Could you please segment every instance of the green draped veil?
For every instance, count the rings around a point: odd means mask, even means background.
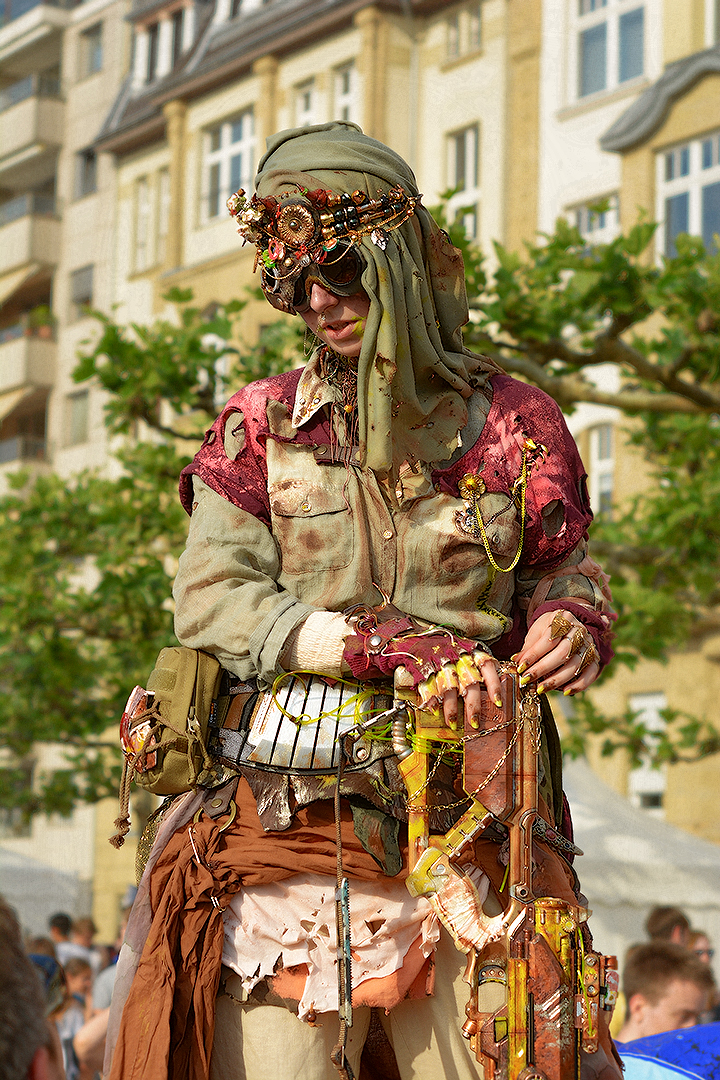
[[[360,244],[366,264],[361,283],[371,302],[358,364],[359,439],[364,465],[382,476],[394,476],[403,461],[435,462],[449,459],[458,446],[458,434],[467,422],[467,398],[492,374],[500,370],[491,360],[468,351],[462,344],[461,327],[469,320],[462,256],[421,204],[412,217],[389,233],[385,251],[366,234]],[[259,197],[276,196],[296,190],[322,188],[338,193],[362,190],[374,199],[399,184],[411,195],[419,194],[412,169],[392,149],[365,135],[357,125],[344,121],[282,131],[270,138],[255,179]]]

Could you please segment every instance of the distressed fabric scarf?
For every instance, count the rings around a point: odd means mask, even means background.
[[[494,362],[463,348],[461,329],[469,318],[462,257],[422,204],[408,221],[389,233],[385,251],[365,235],[360,244],[366,264],[361,283],[371,302],[358,364],[358,410],[360,447],[364,464],[381,476],[395,476],[403,461],[441,462],[450,458],[458,445],[458,434],[467,421],[466,399],[492,375],[501,371]],[[362,190],[374,199],[398,184],[413,196],[418,190],[412,170],[397,154],[350,123],[336,122],[284,131],[270,139],[255,181],[260,197],[320,188],[338,193]]]
[[[127,1002],[108,1080],[207,1080],[214,1032],[215,1000],[219,982],[223,942],[222,908],[241,886],[237,853],[225,840],[218,824],[206,816],[200,822],[180,828],[171,838],[150,879],[150,900],[154,917]]]

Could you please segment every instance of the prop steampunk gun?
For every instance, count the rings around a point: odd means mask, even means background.
[[[591,1055],[598,1050],[599,1009],[612,1010],[618,994],[617,960],[584,948],[583,925],[588,917],[588,909],[551,897],[536,897],[533,892],[533,836],[564,852],[578,850],[538,815],[538,767],[541,739],[540,701],[535,692],[521,689],[515,665],[499,664],[505,705],[499,710],[484,692],[482,720],[477,730],[461,719],[456,730],[447,726],[441,712],[416,708],[416,694],[396,676],[396,707],[405,706],[414,727],[413,749],[404,737],[405,715],[399,715],[394,727],[401,772],[408,791],[410,872],[406,885],[413,895],[426,897],[469,959],[464,977],[471,990],[463,1032],[483,1069],[485,1080],[569,1080],[580,1077],[581,1050]],[[433,757],[445,749],[463,749],[463,785],[472,803],[446,835],[430,835],[429,826]],[[507,831],[508,872],[502,891],[510,900],[505,910],[492,917],[485,914],[477,888],[463,867],[475,839]]]

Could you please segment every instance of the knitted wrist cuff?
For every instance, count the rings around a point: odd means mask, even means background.
[[[283,668],[287,671],[313,671],[337,678],[344,673],[342,662],[346,636],[352,632],[342,613],[317,611],[309,615],[307,619],[296,628],[288,638],[280,658]]]

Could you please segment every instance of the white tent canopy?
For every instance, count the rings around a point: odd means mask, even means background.
[[[720,946],[720,847],[694,837],[635,808],[601,781],[584,761],[577,760],[564,765],[564,785],[572,811],[576,843],[586,853],[575,860],[575,868],[593,914],[590,924],[598,950],[623,958],[628,945],[645,940],[644,920],[655,905],[674,905],[683,910],[694,928],[706,932],[715,946]]]
[[[0,893],[15,910],[24,931],[37,935],[47,935],[47,921],[56,912],[64,912],[74,916],[77,912],[89,910],[90,894],[90,883],[81,881],[75,873],[66,873],[28,856],[0,847]]]

